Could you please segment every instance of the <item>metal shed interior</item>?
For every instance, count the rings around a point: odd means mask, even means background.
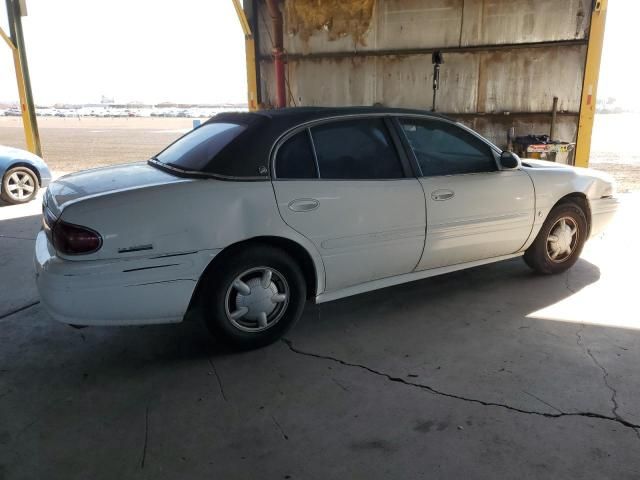
[[[444,57],[437,96],[437,110],[458,119],[502,147],[507,145],[507,130],[514,126],[516,135],[549,134],[553,98],[558,97],[555,138],[569,142],[577,142],[592,12],[601,8],[600,2],[585,0],[355,0],[346,1],[286,0],[279,4],[283,25],[283,55],[285,67],[287,105],[291,106],[322,105],[375,105],[431,109],[433,72],[432,53],[440,49]],[[256,37],[258,102],[263,105],[276,105],[276,81],[274,69],[274,48],[277,44],[268,0],[244,1]],[[596,86],[589,85],[589,103]]]

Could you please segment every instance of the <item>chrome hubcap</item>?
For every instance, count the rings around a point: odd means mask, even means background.
[[[560,263],[568,259],[574,251],[578,243],[579,237],[579,233],[577,224],[573,218],[569,217],[561,217],[554,225],[551,229],[547,241],[547,255],[553,262]]]
[[[35,180],[28,172],[14,172],[9,178],[7,184],[7,189],[10,196],[17,200],[23,200],[29,197],[33,194],[35,187]]]
[[[228,320],[237,328],[246,332],[257,332],[265,330],[271,327],[280,320],[287,308],[289,299],[289,287],[283,275],[275,269],[267,267],[258,267],[246,271],[237,276],[227,290],[225,298],[225,309]]]

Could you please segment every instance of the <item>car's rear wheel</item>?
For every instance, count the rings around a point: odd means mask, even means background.
[[[282,250],[266,245],[248,245],[245,250],[237,251],[229,255],[209,271],[200,292],[205,322],[214,336],[233,347],[241,349],[257,348],[272,343],[280,338],[299,318],[304,307],[306,295],[306,286],[304,276],[297,263]]]
[[[15,167],[8,170],[3,177],[2,182],[2,189],[0,196],[3,200],[11,204],[20,204],[28,202],[36,196],[39,185],[37,177],[33,171],[26,167]]]
[[[585,214],[581,207],[573,203],[565,203],[557,206],[551,211],[534,242],[526,251],[524,257],[525,262],[535,271],[542,274],[555,274],[564,272],[577,262],[587,237],[588,228]]]

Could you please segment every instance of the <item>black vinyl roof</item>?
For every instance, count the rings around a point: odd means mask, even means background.
[[[257,179],[263,179],[269,177],[269,156],[272,147],[279,137],[292,128],[304,123],[335,117],[351,115],[421,115],[449,119],[443,115],[421,110],[381,107],[295,107],[273,110],[265,110],[254,112],[226,112],[218,114],[204,123],[234,123],[243,125],[247,127],[240,135],[215,156],[202,172],[222,177],[244,179],[250,178]]]
[[[253,112],[232,112],[220,113],[208,121],[212,122],[217,121],[232,117],[238,119],[245,117],[249,118],[254,117],[266,118],[275,127],[277,127],[283,131],[281,133],[299,124],[338,116],[371,114],[376,115],[384,114],[391,115],[424,115],[451,120],[450,118],[440,114],[424,110],[400,108],[365,106],[353,106],[351,107],[292,107],[288,108],[264,110]]]

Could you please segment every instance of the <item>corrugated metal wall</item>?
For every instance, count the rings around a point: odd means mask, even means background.
[[[450,114],[471,126],[499,145],[506,145],[508,127],[515,126],[517,135],[549,133],[553,96],[559,97],[558,110],[557,139],[575,142],[586,52],[591,0],[355,0],[340,2],[328,0],[284,0],[283,5],[288,78],[289,105],[383,105],[430,109],[432,102],[432,51],[440,49],[444,54],[437,105],[438,111]],[[273,103],[275,91],[269,27],[270,19],[263,0],[256,0],[254,24],[258,31],[260,87],[261,100],[265,104]]]

